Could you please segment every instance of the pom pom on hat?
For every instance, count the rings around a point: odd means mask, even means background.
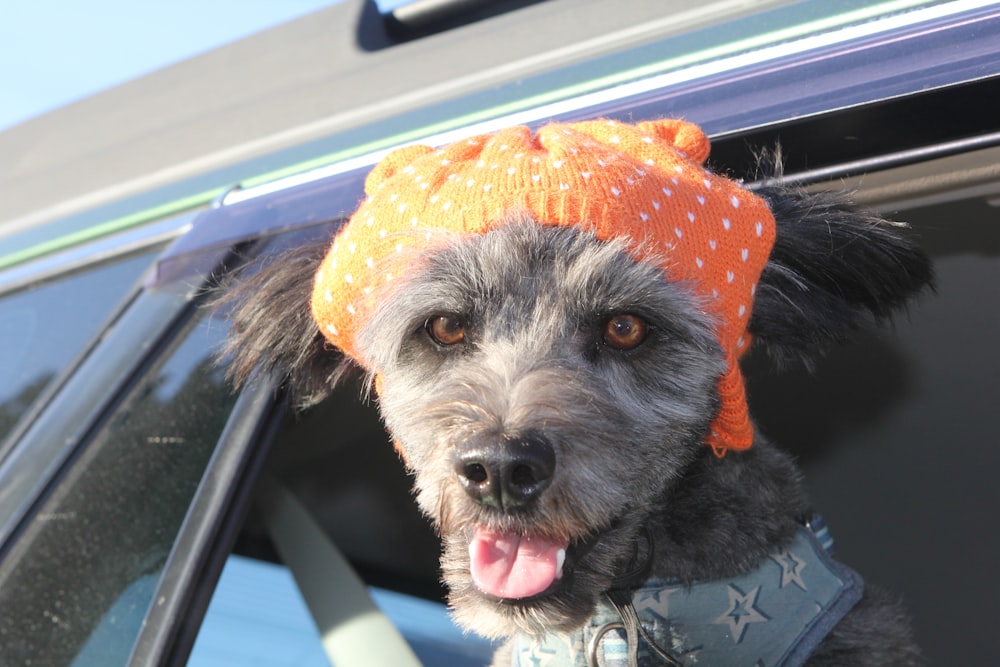
[[[578,226],[593,232],[601,240],[624,238],[637,259],[657,262],[669,279],[689,282],[715,317],[717,338],[726,355],[727,370],[719,382],[720,408],[707,441],[717,454],[749,448],[753,438],[739,361],[751,342],[747,329],[757,282],[774,243],[775,221],[765,202],[729,179],[710,173],[702,165],[709,153],[709,141],[699,127],[676,119],[630,124],[604,120],[544,126],[533,135],[528,127],[512,127],[490,135],[473,137],[436,150],[426,146],[408,146],[392,152],[373,168],[365,182],[366,199],[336,237],[317,274],[312,303],[313,315],[327,339],[364,366],[354,338],[373,312],[375,301],[406,270],[414,249],[454,234],[480,234],[501,223],[511,211],[525,211],[541,224]]]

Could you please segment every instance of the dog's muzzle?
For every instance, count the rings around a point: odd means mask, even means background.
[[[528,511],[550,484],[556,467],[555,452],[548,440],[535,432],[513,437],[509,436],[468,442],[456,450],[454,462],[455,475],[468,495],[478,504],[504,514]],[[469,543],[470,575],[479,591],[495,599],[522,600],[546,593],[562,578],[568,543],[567,539],[500,530],[482,525],[470,528]]]
[[[553,448],[545,438],[537,434],[530,434],[520,437],[507,437],[486,443],[470,443],[459,448],[455,454],[454,469],[460,483],[471,498],[478,503],[502,511],[513,511],[525,509],[537,499],[549,484],[555,471],[555,454]]]

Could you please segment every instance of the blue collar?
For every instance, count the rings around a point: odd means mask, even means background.
[[[756,569],[741,576],[685,585],[675,580],[649,579],[632,592],[631,600],[643,627],[656,644],[684,665],[741,665],[794,667],[803,664],[830,631],[862,597],[863,581],[853,570],[831,559],[832,539],[819,517],[798,530],[790,546],[771,553]],[[513,649],[512,667],[538,667],[572,665],[619,667],[628,666],[628,648],[620,616],[610,604],[602,601],[586,626],[568,635],[552,634],[539,638],[517,636]],[[645,643],[639,642],[638,665],[662,664]]]

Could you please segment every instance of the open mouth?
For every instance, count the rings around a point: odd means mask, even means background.
[[[503,600],[520,600],[540,595],[552,589],[562,577],[568,545],[568,541],[535,536],[526,536],[509,532],[495,531],[479,526],[474,529],[469,545],[470,571],[474,585],[484,594]]]
[[[645,538],[646,548],[641,548],[634,536],[620,536],[621,518],[612,521],[603,529],[595,530],[585,538],[571,540],[535,535],[524,535],[515,531],[497,530],[478,525],[467,532],[470,573],[475,588],[483,595],[501,602],[526,603],[556,593],[566,585],[572,586],[572,574],[590,554],[598,543],[617,536],[633,545],[626,575],[633,576],[645,567],[634,563],[647,563],[652,554],[647,533]]]

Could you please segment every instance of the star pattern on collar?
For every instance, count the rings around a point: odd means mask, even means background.
[[[642,614],[642,612],[647,611],[652,615],[662,621],[669,621],[669,596],[674,593],[683,590],[679,587],[672,587],[670,588],[658,588],[654,590],[641,590],[633,595],[633,604],[638,614]]]
[[[728,586],[729,602],[729,608],[713,622],[717,624],[728,624],[734,643],[738,644],[742,641],[745,631],[750,624],[766,622],[770,619],[766,616],[756,607],[757,597],[760,591],[760,586],[755,587],[747,593],[743,593],[739,588],[731,584]]]
[[[770,558],[782,568],[780,587],[783,588],[790,583],[793,583],[803,591],[807,591],[808,589],[802,577],[802,572],[807,565],[806,561],[800,558],[788,549],[784,549],[770,556]]]

